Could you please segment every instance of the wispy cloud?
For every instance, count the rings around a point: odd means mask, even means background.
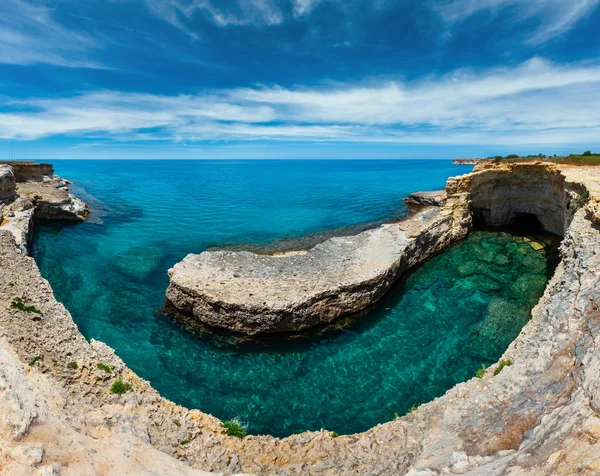
[[[96,41],[88,35],[70,30],[60,25],[53,17],[53,10],[40,3],[28,2],[24,0],[2,0],[2,13],[0,17],[0,63],[26,65],[38,63],[44,63],[70,67],[103,68],[103,66],[89,59],[89,51],[98,47]]]
[[[228,26],[255,25],[276,25],[284,22],[284,15],[278,5],[271,0],[255,0],[251,1],[239,0],[232,3],[226,3],[209,0],[143,0],[151,12],[195,39],[199,39],[202,35],[192,26],[195,15],[204,15],[213,21],[216,25],[224,27]]]
[[[540,25],[528,37],[528,41],[533,44],[541,44],[565,33],[572,29],[575,25],[598,7],[600,0],[473,0],[452,0],[444,3],[437,2],[432,3],[432,7],[439,12],[448,24],[452,25],[483,11],[487,11],[495,15],[505,11],[514,12],[514,21],[519,22],[530,20],[536,20]]]
[[[27,140],[56,135],[99,137],[122,141],[154,140],[178,142],[277,140],[304,141],[423,143],[503,143],[518,144],[584,141],[597,142],[600,129],[600,65],[559,65],[540,59],[534,59],[515,67],[490,69],[479,72],[460,70],[447,75],[413,82],[339,84],[308,88],[259,87],[209,91],[196,95],[167,96],[106,91],[59,99],[4,100],[4,112],[0,114],[0,137]],[[14,112],[20,108],[28,112]]]

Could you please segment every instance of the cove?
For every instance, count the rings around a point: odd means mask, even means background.
[[[181,257],[177,240],[189,229],[208,228],[207,235],[215,236],[240,224],[223,212],[235,206],[247,211],[256,207],[250,186],[235,189],[235,197],[210,196],[197,189],[173,195],[165,194],[164,187],[181,187],[176,174],[186,175],[182,164],[168,181],[155,170],[141,187],[134,172],[117,171],[80,181],[71,171],[58,171],[80,183],[98,202],[100,220],[76,227],[41,226],[33,253],[60,300],[64,302],[85,335],[108,342],[135,371],[148,380],[168,399],[228,419],[236,416],[249,423],[251,432],[281,436],[309,429],[325,428],[343,433],[360,431],[404,413],[412,406],[438,396],[459,381],[469,379],[481,364],[494,362],[517,335],[544,288],[551,267],[544,254],[519,237],[498,233],[480,232],[416,270],[367,317],[346,331],[327,333],[307,340],[281,343],[241,344],[199,338],[182,330],[159,313],[167,268]],[[335,186],[319,193],[303,182],[304,205],[296,210],[311,209],[311,194],[322,201],[331,193],[329,206],[353,210],[355,189],[348,185],[345,205]],[[220,242],[255,241],[260,233],[264,241],[282,236],[292,235],[284,224],[302,220],[287,208],[291,221],[279,220],[258,233],[247,230]],[[234,194],[227,178],[212,171],[220,185],[206,184],[211,193],[222,189]],[[385,186],[374,183],[371,192],[386,197]],[[379,176],[390,175],[389,164],[377,164]],[[362,221],[346,217],[337,219],[341,227]],[[195,247],[219,244],[220,239],[206,239]],[[382,210],[370,209],[366,219],[376,219]],[[320,216],[319,204],[303,218]],[[317,231],[322,222],[313,227],[299,228],[299,233]],[[353,171],[356,186],[365,170]],[[390,195],[399,192],[389,177]],[[194,251],[184,243],[180,249]],[[356,205],[355,215],[364,211]],[[366,204],[369,197],[359,194]]]

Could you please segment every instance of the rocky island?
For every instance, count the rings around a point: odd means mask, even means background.
[[[303,326],[351,312],[379,298],[406,269],[468,233],[478,221],[491,225],[507,224],[524,217],[535,217],[544,229],[562,235],[561,262],[529,321],[501,359],[511,365],[497,364],[417,410],[360,434],[339,436],[327,431],[309,432],[280,439],[268,436],[231,437],[217,418],[170,403],[131,370],[104,343],[85,340],[25,249],[33,220],[68,214],[81,220],[88,214],[54,176],[45,175],[23,183],[16,180],[15,165],[0,167],[0,348],[0,467],[8,474],[203,474],[204,470],[227,474],[524,474],[541,475],[597,473],[600,462],[600,272],[600,168],[531,163],[481,166],[469,175],[448,179],[446,204],[422,210],[408,221],[384,225],[355,237],[335,238],[308,251],[277,256],[249,256],[249,252],[212,252],[187,258],[171,272],[171,297],[201,320],[205,310],[227,326],[256,331],[286,325]],[[46,198],[47,186],[62,191],[63,201]],[[286,293],[277,294],[276,275],[288,286]],[[322,269],[316,259],[323,259],[332,269]],[[250,295],[249,288],[261,293],[259,300]],[[298,320],[286,317],[299,309]],[[236,319],[224,317],[228,308]],[[295,265],[303,272],[293,277]],[[310,284],[309,273],[317,274]],[[263,311],[266,325],[260,322]]]

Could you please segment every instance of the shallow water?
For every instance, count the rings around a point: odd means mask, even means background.
[[[75,181],[80,193],[93,205],[94,214],[88,223],[69,226],[40,224],[32,252],[60,301],[64,302],[84,335],[110,344],[130,367],[172,401],[228,419],[238,417],[249,424],[250,433],[268,433],[281,436],[305,430],[325,428],[342,433],[358,432],[406,412],[409,407],[440,395],[456,383],[470,378],[482,363],[490,364],[496,361],[525,324],[551,273],[544,251],[536,252],[523,240],[504,233],[479,232],[412,273],[369,314],[356,322],[351,328],[293,342],[232,344],[219,339],[201,338],[183,330],[162,312],[168,268],[191,252],[201,252],[209,246],[243,242],[260,243],[402,216],[406,212],[401,199],[411,191],[441,189],[447,177],[470,171],[466,168],[439,161],[157,162],[83,162],[55,161],[56,172]]]

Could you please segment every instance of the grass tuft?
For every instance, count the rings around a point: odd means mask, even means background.
[[[477,370],[475,377],[480,379],[484,377],[486,372],[486,368],[485,364],[481,364],[481,368]]]
[[[494,371],[494,376],[496,376],[502,371],[504,367],[511,366],[513,365],[513,361],[509,359],[510,360],[502,360],[500,361],[498,366]]]
[[[111,393],[121,395],[127,392],[132,390],[132,385],[128,383],[124,383],[122,380],[116,380],[112,385],[110,391]]]
[[[235,418],[228,421],[223,422],[223,426],[226,430],[227,435],[236,437],[240,438],[244,438],[247,434],[247,429],[246,425],[242,424],[239,419]]]
[[[181,425],[181,423],[179,419],[174,419],[173,422],[177,427],[180,427]]]
[[[78,368],[78,365],[76,361],[72,361],[66,366],[70,369],[72,369],[74,370]]]
[[[37,356],[33,358],[28,362],[28,365],[32,367],[33,366],[42,358],[38,356]]]
[[[114,367],[112,367],[106,364],[102,363],[97,363],[97,368],[104,371],[105,372],[112,375],[113,373]]]
[[[12,301],[11,303],[11,307],[29,313],[33,313],[37,314],[41,316],[43,315],[42,312],[33,305],[28,306],[24,303],[23,299],[19,297],[15,297]]]

